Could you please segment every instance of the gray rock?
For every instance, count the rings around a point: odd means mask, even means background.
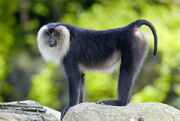
[[[80,104],[75,106],[69,109],[64,118],[63,121],[180,121],[180,110],[177,109],[172,107],[165,104],[157,103],[133,103],[129,104],[126,106],[119,107],[117,106],[110,106],[97,104],[91,103],[82,103]]]
[[[41,105],[33,101],[29,101],[30,100],[26,101],[11,102],[7,103],[0,103],[0,121],[59,121],[60,117],[60,112],[57,111]]]
[[[69,109],[64,118],[63,121],[180,121],[180,110],[174,108],[165,104],[157,103],[132,103],[126,106],[113,106],[103,105],[92,103],[82,103],[80,104],[75,106]],[[41,105],[33,101],[17,101],[19,102],[1,103],[0,104],[0,121],[59,121],[60,117],[60,112],[57,111],[47,107]]]

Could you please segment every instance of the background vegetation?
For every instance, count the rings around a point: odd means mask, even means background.
[[[101,29],[107,29],[126,25],[137,19],[147,19],[153,23],[157,30],[159,41],[159,49],[158,54],[155,58],[152,54],[153,40],[151,32],[147,27],[142,27],[141,30],[148,40],[150,51],[142,70],[136,81],[131,102],[161,102],[166,103],[180,109],[180,41],[179,37],[180,33],[180,3],[176,0],[113,0],[37,0],[0,0],[0,80],[0,101],[10,101],[31,99],[56,109],[62,109],[68,101],[67,83],[65,75],[63,71],[62,66],[58,67],[50,63],[45,63],[42,59],[37,49],[36,36],[39,28],[46,23],[59,21],[76,25],[81,27],[100,30]],[[116,96],[117,77],[118,71],[117,71],[112,74],[102,74],[90,72],[86,72],[86,101],[95,101],[104,99],[115,98]]]

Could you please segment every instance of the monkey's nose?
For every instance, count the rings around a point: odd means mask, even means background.
[[[52,47],[56,46],[57,44],[56,40],[55,40],[51,38],[50,38],[48,42],[49,46]]]

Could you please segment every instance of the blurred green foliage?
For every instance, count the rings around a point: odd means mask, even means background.
[[[180,35],[180,4],[178,1],[170,0],[125,0],[127,1],[119,0],[53,0],[50,2],[47,0],[30,0],[16,0],[8,1],[0,0],[0,69],[0,101],[6,101],[30,99],[35,100],[42,104],[58,109],[63,108],[63,105],[67,104],[67,81],[65,78],[62,67],[61,65],[59,70],[54,64],[45,64],[38,51],[36,41],[37,30],[43,25],[50,22],[59,21],[64,22],[91,29],[107,29],[126,25],[137,19],[146,19],[152,22],[156,28],[159,40],[159,49],[157,57],[152,57],[153,38],[150,30],[146,27],[142,27],[140,30],[147,39],[150,46],[150,52],[140,74],[136,80],[135,86],[131,102],[162,102],[180,108],[180,43],[178,35]],[[89,72],[86,72],[86,100],[91,101],[96,101],[104,99],[109,99],[116,98],[116,94],[118,74],[118,70],[112,74],[105,74]]]
[[[10,51],[15,41],[13,37],[14,35],[12,28],[16,22],[15,17],[13,15],[18,9],[18,0],[10,1],[3,1],[1,0],[0,3],[0,9],[1,7],[0,14],[0,42],[1,40],[0,49],[0,68],[1,66],[0,75],[0,101],[4,100],[3,99],[3,94],[5,97],[7,92],[8,94],[10,90],[10,88],[9,84],[5,80],[8,75],[9,66],[8,63],[8,57],[10,53]],[[12,4],[14,5],[11,5]]]
[[[113,79],[112,75],[108,74],[104,74],[100,73],[102,74],[90,73],[86,73],[86,78],[85,76],[86,81],[87,93],[87,99],[90,101],[96,101],[111,98],[111,99],[115,97],[116,95],[116,88],[115,88],[117,85],[117,79],[114,77]]]
[[[30,99],[37,100],[35,101],[40,102],[47,106],[51,106],[51,107],[55,108],[59,107],[60,103],[57,98],[58,96],[58,90],[57,92],[58,87],[54,81],[53,80],[55,76],[56,74],[57,76],[55,65],[51,64],[47,64],[41,71],[41,72],[36,75],[35,74],[32,78],[32,87],[29,93],[29,94],[28,98]]]

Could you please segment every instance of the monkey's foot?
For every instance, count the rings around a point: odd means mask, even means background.
[[[101,101],[97,101],[96,104],[102,104],[106,105],[119,106],[123,106],[127,105],[127,103],[123,103],[118,100],[103,100]]]
[[[61,112],[61,118],[60,116],[61,121],[62,121],[63,118],[68,110],[71,106],[66,106]]]

